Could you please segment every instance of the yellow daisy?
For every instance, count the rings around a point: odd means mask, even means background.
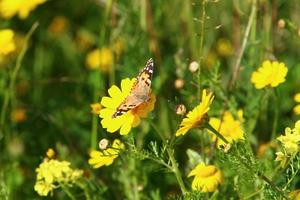
[[[192,188],[193,190],[197,190],[203,192],[212,192],[216,190],[219,184],[221,184],[223,181],[223,175],[221,171],[213,165],[205,165],[204,163],[200,163],[189,173],[188,177],[195,176],[195,177],[192,183]]]
[[[210,106],[212,103],[214,97],[212,93],[208,93],[208,95],[205,89],[204,89],[202,93],[202,100],[198,106],[197,106],[191,111],[187,114],[186,118],[183,119],[180,125],[180,128],[177,130],[176,135],[176,136],[185,135],[189,130],[198,126],[202,124],[210,108]]]
[[[244,140],[244,132],[242,128],[243,117],[242,116],[242,111],[239,111],[238,114],[239,117],[236,121],[230,112],[226,111],[223,116],[222,121],[218,118],[210,118],[209,124],[221,134],[227,141],[231,143],[233,141],[240,140],[238,139]],[[226,143],[222,140],[218,139],[217,142],[217,146],[220,147]],[[213,141],[216,141],[217,138],[215,134],[214,134],[210,131]]]
[[[4,18],[8,19],[12,17],[17,14],[19,15],[19,18],[24,19],[28,17],[29,13],[37,7],[37,6],[46,2],[46,0],[4,0],[0,1],[0,15]]]
[[[91,157],[88,162],[89,164],[93,166],[93,168],[99,168],[105,165],[106,166],[108,166],[112,164],[113,162],[118,156],[121,150],[124,149],[124,145],[120,140],[116,139],[113,143],[112,146],[102,151],[97,151],[95,150],[91,151],[90,156]]]
[[[112,67],[114,63],[114,59],[113,52],[108,48],[104,47],[100,49],[96,49],[89,52],[86,57],[86,64],[89,69],[99,69],[104,72],[108,72],[112,70]]]
[[[153,110],[156,99],[154,94],[150,94],[150,101],[141,104],[135,108],[127,112],[122,115],[112,119],[112,116],[115,112],[117,108],[129,94],[134,83],[136,79],[135,78],[131,79],[127,78],[121,81],[121,89],[114,85],[108,90],[110,97],[105,96],[101,99],[101,103],[103,107],[100,112],[100,118],[102,118],[101,123],[103,127],[107,129],[107,131],[112,133],[120,129],[120,135],[127,135],[130,131],[132,127],[138,126],[140,122],[140,118],[145,118],[149,112]]]
[[[258,71],[253,72],[251,77],[251,81],[255,86],[257,89],[261,89],[268,86],[272,87],[276,87],[281,83],[285,82],[285,78],[287,74],[288,70],[284,63],[275,61],[273,62],[266,60],[258,70]]]
[[[14,34],[13,30],[9,29],[3,29],[1,30],[0,31],[0,56],[2,55],[6,55],[14,51],[16,48],[14,40]]]

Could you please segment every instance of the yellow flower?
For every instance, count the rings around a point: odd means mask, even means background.
[[[37,181],[34,187],[34,190],[41,196],[47,196],[49,192],[51,192],[55,189],[55,185],[51,183],[49,183],[42,181]]]
[[[192,183],[192,189],[194,190],[198,190],[202,192],[212,192],[216,190],[219,184],[221,184],[223,181],[223,177],[222,173],[219,169],[212,165],[205,165],[204,163],[200,163],[189,173],[188,177],[192,176],[196,176],[195,177]]]
[[[89,164],[93,166],[93,168],[99,168],[105,165],[106,166],[108,166],[112,164],[113,162],[118,156],[121,150],[124,149],[124,145],[120,140],[116,139],[113,143],[112,146],[102,151],[97,151],[95,150],[91,151],[90,156],[91,157],[88,162]]]
[[[14,32],[10,29],[3,29],[1,30],[0,31],[0,56],[9,54],[10,53],[14,51],[16,47],[15,48],[14,36]],[[1,4],[1,0],[0,2]]]
[[[293,110],[296,115],[300,115],[300,104],[299,104],[295,106]],[[294,97],[295,102],[300,103],[300,93],[297,93]]]
[[[294,99],[296,102],[300,103],[300,93],[296,93],[298,94],[295,94]]]
[[[90,51],[87,55],[86,60],[87,67],[90,69],[99,69],[103,71],[103,72],[107,72],[111,70],[112,70],[112,68],[114,60],[113,54],[111,50],[109,48],[103,47],[103,48]]]
[[[275,153],[276,155],[276,159],[274,160],[280,162],[280,167],[283,168],[284,168],[288,161],[288,157],[289,157],[288,155],[281,152],[277,152]]]
[[[189,130],[198,126],[202,124],[205,119],[206,115],[210,108],[210,106],[212,103],[214,97],[212,93],[207,94],[206,90],[204,89],[202,93],[202,100],[199,105],[195,107],[192,111],[190,111],[182,121],[179,128],[176,133],[176,136],[185,135]]]
[[[127,78],[121,81],[121,89],[114,85],[108,89],[109,97],[106,96],[101,99],[101,103],[103,107],[100,112],[100,118],[102,118],[101,123],[103,127],[107,129],[107,131],[112,133],[120,129],[120,135],[127,135],[130,131],[132,127],[137,127],[140,123],[140,118],[144,118],[147,117],[148,113],[153,110],[156,99],[154,94],[151,94],[149,102],[143,103],[131,110],[127,112],[122,115],[112,119],[112,116],[118,107],[129,94],[134,83],[136,79],[135,78],[131,79]]]
[[[296,131],[289,129],[291,128],[286,128],[285,131],[285,136],[282,135],[277,138],[282,144],[285,149],[288,155],[289,154],[296,154],[299,150],[299,144],[298,144],[300,140],[300,134],[295,132]]]
[[[261,89],[268,86],[273,87],[277,87],[279,84],[284,82],[287,74],[288,70],[284,63],[280,62],[280,63],[276,61],[272,62],[268,60],[263,62],[262,66],[258,69],[258,71],[253,72],[251,77],[251,81],[255,86],[257,89]]]
[[[100,113],[101,108],[102,110],[102,105],[99,103],[94,103],[90,105],[90,106],[92,110],[91,112],[94,114],[99,115]]]
[[[279,140],[283,146],[284,147],[284,151],[282,152],[276,152],[277,157],[276,157],[275,161],[279,161],[282,168],[284,168],[288,162],[289,158],[295,155],[299,152],[300,130],[300,120],[299,120],[295,123],[295,127],[292,129],[288,127],[285,130],[285,135],[282,135],[277,138],[277,140]]]
[[[26,114],[26,109],[22,108],[18,108],[14,110],[11,113],[11,121],[15,123],[20,123],[25,121],[27,117]]]
[[[0,15],[4,18],[8,19],[12,17],[17,14],[19,15],[19,18],[24,19],[28,17],[29,13],[37,7],[37,6],[46,2],[46,0],[4,0],[0,1]]]
[[[300,200],[300,189],[296,189],[298,190],[291,191],[289,194],[289,198],[293,200]]]
[[[228,39],[222,38],[217,41],[217,51],[220,56],[226,57],[231,55],[233,51],[233,49],[231,43]]]
[[[49,26],[49,31],[55,35],[58,35],[64,32],[67,28],[69,24],[68,20],[63,16],[56,16],[52,21],[50,25]]]
[[[210,118],[209,124],[215,129],[219,131],[224,138],[229,142],[231,143],[240,139],[244,141],[244,132],[242,128],[242,124],[243,120],[242,116],[242,112],[241,109],[238,113],[239,117],[236,121],[231,113],[227,111],[224,114],[222,120],[218,118]],[[217,146],[220,147],[225,144],[223,140],[217,139],[216,135],[209,131],[213,141],[217,141]]]
[[[70,167],[70,163],[66,161],[60,161],[52,159],[48,160],[49,159],[45,159],[43,163],[42,162],[36,170],[37,174],[37,179],[39,180],[43,180],[48,183],[52,183],[58,180],[63,180],[68,173],[72,170]]]
[[[49,192],[53,190],[54,189],[59,187],[59,183],[67,183],[70,185],[82,176],[83,172],[82,170],[75,170],[70,167],[70,163],[66,161],[57,161],[59,160],[45,158],[44,160],[39,166],[36,170],[37,174],[36,183],[34,187],[35,191],[37,191],[39,195],[43,196],[47,196]]]
[[[300,135],[300,120],[299,120],[295,123],[295,127],[294,130],[293,128],[294,134],[296,134]]]

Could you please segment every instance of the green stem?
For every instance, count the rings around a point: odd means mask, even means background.
[[[86,190],[86,186],[80,182],[75,182],[75,184],[83,190],[85,195],[86,200],[91,200],[91,197],[87,189]]]
[[[276,135],[276,131],[278,122],[279,112],[279,100],[278,95],[276,89],[272,90],[274,91],[274,105],[275,103],[274,112],[274,119],[272,129],[271,140],[275,139]]]
[[[155,132],[156,132],[164,143],[166,143],[166,140],[163,134],[161,134],[161,133],[156,125],[151,121],[150,120],[150,125],[154,128]]]
[[[286,196],[285,196],[284,192],[273,183],[269,178],[262,174],[258,171],[253,169],[253,168],[243,161],[243,160],[239,154],[238,156],[236,156],[242,165],[254,174],[258,176],[258,177],[264,181],[275,190],[283,196],[283,198],[288,199],[290,199]]]
[[[174,149],[170,149],[170,147],[168,144],[167,151],[168,155],[170,160],[172,164],[172,166],[170,166],[162,161],[159,161],[158,163],[163,165],[172,171],[175,175],[178,183],[180,187],[183,194],[187,193],[187,190],[184,184],[181,173],[178,167],[178,165],[174,156]],[[165,138],[161,133],[157,127],[154,123],[150,122],[150,123],[160,137],[164,144],[167,144],[167,142]],[[156,161],[157,163],[157,160],[153,160]]]
[[[225,143],[228,144],[229,143],[227,139],[216,130],[208,123],[204,124],[204,127],[209,130],[211,131],[220,139]]]
[[[297,168],[296,171],[293,169],[293,165],[291,163],[292,170],[292,174],[293,174],[291,178],[289,179],[288,180],[288,181],[284,187],[283,190],[284,192],[290,184],[294,179],[298,173],[300,169],[300,168]],[[289,159],[292,160],[294,159]],[[298,164],[299,166],[299,163]]]
[[[252,4],[251,11],[248,21],[248,22],[243,39],[241,48],[238,53],[237,59],[233,70],[233,75],[229,85],[229,90],[232,90],[234,87],[240,70],[240,66],[241,60],[244,54],[245,49],[248,42],[248,38],[250,33],[251,28],[253,24],[254,19],[256,16],[257,5],[257,0],[252,0]]]
[[[200,35],[200,39],[199,56],[199,67],[197,76],[198,78],[197,82],[198,84],[197,93],[197,97],[200,102],[201,90],[201,70],[203,62],[203,55],[204,37],[205,24],[206,14],[206,10],[205,8],[206,4],[206,0],[202,0],[202,14],[201,18]]]
[[[74,196],[68,188],[68,186],[63,185],[62,183],[61,186],[64,191],[71,200],[76,200],[75,196]]]
[[[280,193],[283,197],[289,199],[285,196],[284,192],[275,185],[273,183],[270,179],[265,176],[266,175],[261,174],[255,170],[253,170],[251,166],[250,166],[246,163],[245,163],[241,157],[241,156],[238,155],[237,158],[239,159],[240,163],[244,165],[245,167],[246,168],[254,174],[255,174],[261,179],[268,183],[272,188]],[[203,126],[206,128],[211,131],[218,137],[221,139],[227,144],[229,143],[220,133],[213,128],[210,124],[207,123]]]
[[[10,77],[10,80],[8,88],[6,89],[3,103],[1,112],[0,123],[2,133],[4,130],[4,126],[6,118],[6,114],[8,105],[11,99],[11,94],[14,88],[15,82],[19,71],[21,67],[21,62],[22,64],[23,59],[28,48],[28,43],[32,35],[38,26],[39,25],[38,22],[35,22],[32,26],[28,33],[26,34],[25,41],[20,53],[17,58],[16,64]]]
[[[156,159],[150,156],[147,156],[147,159],[151,160],[167,168],[172,171],[173,169],[173,168],[162,160]]]
[[[97,125],[98,119],[97,121],[98,116],[93,115],[92,118],[92,122],[91,137],[91,149],[96,149],[97,145],[97,141],[98,133],[97,135],[98,123]]]
[[[100,71],[95,71],[93,75],[92,73],[93,77],[92,83],[93,85],[93,102],[97,102],[98,104],[99,98],[99,92],[101,89],[101,84],[100,79],[101,81],[101,75]],[[96,149],[97,145],[98,137],[98,115],[94,115],[94,113],[92,117],[91,134],[91,149]]]
[[[253,199],[253,197],[259,194],[263,189],[260,189],[252,193],[245,197],[243,197],[244,200],[249,199]]]
[[[183,194],[186,194],[187,192],[187,190],[184,184],[181,173],[178,167],[178,165],[175,159],[174,154],[174,150],[173,150],[168,147],[167,150],[170,160],[171,161],[173,170],[172,170],[176,177],[178,183],[180,187]]]

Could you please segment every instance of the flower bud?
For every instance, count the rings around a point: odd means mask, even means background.
[[[277,23],[278,28],[282,29],[285,28],[285,21],[283,19],[279,19],[278,24]]]
[[[229,142],[228,144],[224,144],[224,149],[223,149],[225,153],[229,153],[228,152],[231,148],[231,144]]]
[[[179,115],[184,115],[186,113],[186,109],[185,105],[181,104],[180,104],[176,106],[176,114]]]
[[[102,105],[99,103],[94,103],[90,105],[91,109],[91,112],[96,115],[99,115],[100,113],[101,108],[102,110]]]
[[[195,61],[194,61],[190,63],[189,66],[189,71],[193,73],[195,73],[199,68],[199,63]]]
[[[99,142],[99,144],[98,144],[100,149],[103,150],[107,149],[107,147],[108,147],[110,142],[108,141],[110,140],[108,140],[104,138],[105,139],[101,139]]]
[[[179,90],[183,88],[184,84],[184,80],[180,78],[178,79],[176,79],[174,83],[175,88]]]
[[[55,151],[51,148],[49,148],[46,153],[47,157],[51,159],[52,158],[55,156]]]

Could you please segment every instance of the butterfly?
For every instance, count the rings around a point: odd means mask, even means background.
[[[129,94],[125,99],[117,108],[115,112],[112,116],[112,118],[115,118],[122,115],[127,112],[135,108],[141,104],[145,102],[148,102],[150,99],[149,95],[151,91],[151,79],[152,79],[154,63],[152,58],[150,58],[143,69],[138,75],[135,82],[134,83]]]

